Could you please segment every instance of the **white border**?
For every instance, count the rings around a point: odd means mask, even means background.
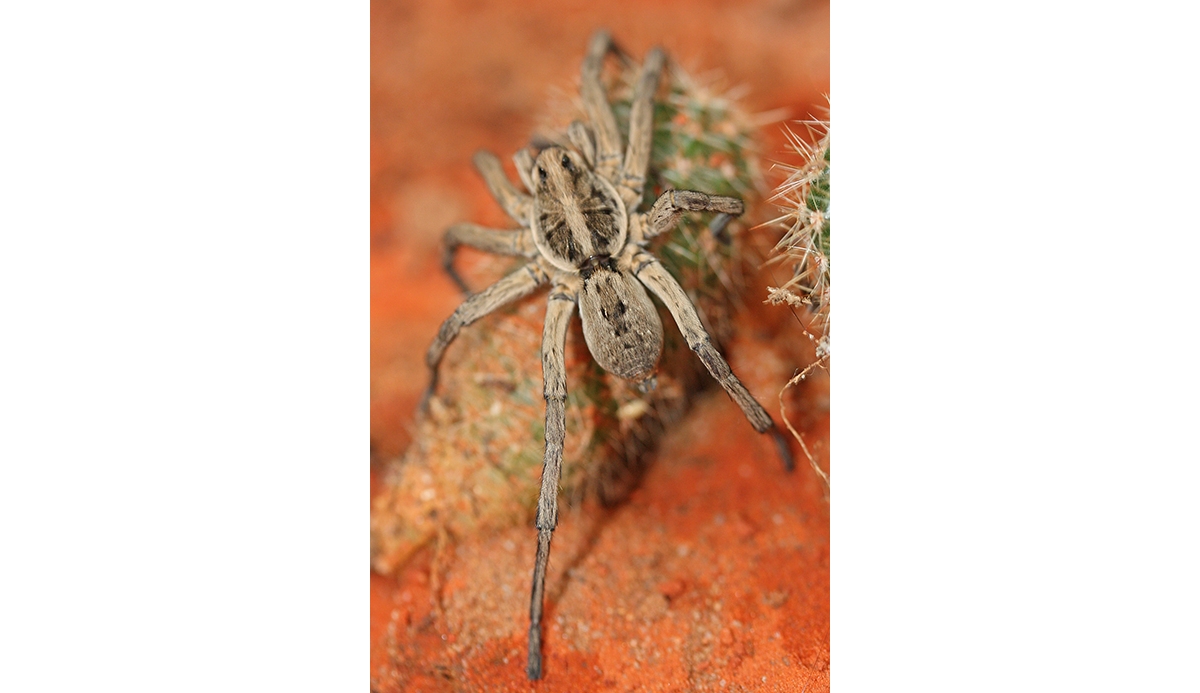
[[[334,691],[365,687],[369,624],[367,567],[369,282],[369,5],[365,2],[318,5],[260,1],[177,4],[120,2],[8,5],[0,13],[0,67],[3,92],[0,281],[3,321],[0,517],[5,577],[0,602],[4,649],[0,690]]]
[[[832,116],[838,217],[832,252],[836,289],[832,412],[832,672],[835,691],[1192,690],[1200,686],[1197,666],[1197,444],[1196,237],[1198,52],[1190,13],[1164,4],[877,2],[833,5]]]

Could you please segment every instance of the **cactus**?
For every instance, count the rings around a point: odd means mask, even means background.
[[[389,464],[372,512],[372,568],[388,575],[435,537],[487,531],[530,521],[537,500],[543,450],[543,410],[540,351],[546,295],[542,291],[467,328],[449,349],[441,369],[438,395],[431,399],[429,413],[418,419],[413,442],[402,458]],[[710,381],[699,360],[692,355],[669,314],[659,306],[666,338],[656,390],[643,395],[630,383],[605,373],[588,355],[577,316],[567,339],[567,434],[564,456],[563,491],[569,503],[591,496],[608,502],[620,498],[638,475],[646,451],[654,446],[665,426],[683,414],[692,396]],[[692,189],[745,198],[749,209],[755,204],[759,169],[752,147],[756,124],[732,99],[698,83],[676,67],[656,98],[654,144],[643,210],[666,188]],[[730,335],[731,311],[741,287],[742,263],[738,233],[711,233],[706,215],[685,215],[675,231],[658,237],[651,248],[694,300],[718,344]],[[623,134],[628,132],[629,103],[638,66],[627,63],[609,83],[610,99]],[[487,269],[500,271],[512,264],[496,257]],[[560,125],[583,116],[565,112]],[[730,230],[745,226],[736,220]]]
[[[814,324],[819,330],[818,358],[827,355],[829,350],[830,228],[830,157],[828,120],[802,121],[816,141],[810,145],[790,129],[785,129],[789,151],[801,159],[797,165],[779,164],[788,174],[771,199],[784,214],[776,220],[787,230],[774,249],[773,261],[792,265],[792,278],[782,286],[768,288],[768,303],[807,307],[816,314]]]
[[[789,421],[784,404],[784,392],[808,376],[815,368],[827,365],[830,354],[830,157],[828,120],[801,121],[814,141],[811,145],[790,129],[785,129],[789,151],[800,160],[795,164],[778,164],[788,174],[771,199],[783,214],[773,222],[785,228],[785,233],[772,252],[771,263],[791,265],[791,278],[780,287],[769,287],[766,303],[804,308],[813,312],[813,318],[805,329],[807,336],[816,343],[816,360],[799,371],[782,389],[779,396],[781,420],[799,443],[811,466],[829,489],[829,475],[822,470],[803,439]]]

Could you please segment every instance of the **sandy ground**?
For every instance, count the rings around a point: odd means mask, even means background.
[[[488,536],[466,537],[418,556],[395,576],[371,575],[371,687],[375,691],[596,690],[630,691],[829,690],[829,514],[824,488],[803,462],[791,476],[781,470],[768,439],[756,435],[724,393],[710,389],[661,445],[642,483],[627,501],[611,510],[587,505],[564,512],[555,539],[548,582],[545,679],[533,685],[524,676],[529,581],[535,543],[533,529],[519,526]],[[371,432],[374,461],[394,459],[411,440],[412,412],[425,381],[423,353],[442,320],[456,308],[461,296],[439,268],[438,239],[448,224],[465,220],[496,226],[508,225],[469,163],[474,150],[485,147],[507,158],[539,128],[554,101],[570,98],[587,37],[599,26],[607,26],[624,49],[639,56],[657,42],[693,74],[719,68],[730,84],[747,86],[746,103],[757,112],[783,108],[796,119],[817,111],[829,90],[827,2],[665,2],[555,3],[540,1],[506,5],[471,2],[421,3],[376,1],[372,13],[372,354]],[[806,354],[793,317],[749,310],[726,356],[748,386],[778,419],[777,392]],[[819,374],[798,391],[791,419],[828,468],[828,378]],[[765,158],[784,158],[778,126],[763,129]]]

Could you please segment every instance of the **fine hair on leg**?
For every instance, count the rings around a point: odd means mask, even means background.
[[[594,137],[591,131],[585,124],[577,120],[572,122],[568,128],[567,134],[568,140],[584,157],[588,164],[594,168],[596,165],[596,147]]]
[[[444,321],[437,335],[427,351],[426,360],[430,375],[430,381],[419,407],[423,411],[427,408],[429,400],[436,388],[439,365],[446,349],[463,328],[506,304],[528,295],[548,281],[548,276],[535,261],[519,268],[479,293],[472,295],[459,306],[449,318]]]
[[[479,151],[474,156],[473,160],[476,167],[492,195],[508,215],[515,221],[524,226],[529,226],[529,215],[533,205],[533,199],[528,195],[519,191],[505,175],[499,160],[493,153],[485,151]]]
[[[531,177],[531,173],[534,163],[533,157],[528,147],[518,150],[513,156],[513,161],[520,179],[525,188],[531,193],[535,191],[535,185]],[[527,222],[521,221],[522,225]]]
[[[606,92],[600,79],[605,56],[613,48],[611,37],[607,31],[601,30],[592,35],[582,67],[581,82],[581,94],[585,111],[592,125],[596,140],[596,159],[594,169],[602,176],[614,183],[620,165],[622,140],[614,114],[609,104]]]
[[[697,354],[713,378],[719,382],[731,398],[741,409],[753,427],[760,433],[769,433],[774,437],[785,468],[790,472],[794,467],[794,460],[786,444],[781,444],[782,438],[770,416],[745,387],[733,372],[724,358],[713,344],[694,306],[680,285],[661,264],[658,260],[642,250],[633,257],[633,265],[637,278],[663,302],[674,318],[689,347]]]
[[[523,256],[532,259],[537,257],[538,252],[527,230],[523,229],[509,230],[492,229],[473,223],[466,222],[455,224],[448,228],[443,237],[444,248],[442,261],[444,270],[465,295],[469,296],[471,292],[463,279],[454,268],[453,262],[457,249],[463,245],[496,255]]]
[[[682,214],[689,211],[708,212],[717,212],[734,217],[740,216],[744,211],[744,204],[742,200],[733,197],[710,195],[698,191],[676,190],[667,190],[660,195],[650,210],[641,216],[643,235],[645,239],[649,239],[674,228]],[[728,220],[724,220],[719,230],[723,229]]]
[[[551,291],[544,328],[542,346],[543,364],[543,392],[546,404],[544,463],[535,525],[538,531],[538,545],[535,566],[532,577],[528,647],[527,677],[531,680],[538,680],[542,674],[541,623],[544,605],[545,581],[552,535],[557,523],[557,500],[565,436],[565,407],[566,393],[565,370],[565,340],[568,326],[575,307],[575,294],[565,287],[557,286]]]
[[[648,55],[642,67],[631,106],[628,143],[619,182],[626,205],[632,207],[641,199],[652,150],[653,134],[653,99],[666,58],[662,50],[656,47]]]

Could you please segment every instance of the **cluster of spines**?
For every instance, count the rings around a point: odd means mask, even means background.
[[[792,277],[781,286],[768,288],[768,303],[807,307],[817,315],[813,324],[819,331],[818,357],[828,354],[830,302],[830,140],[828,120],[800,121],[807,129],[811,143],[790,129],[785,130],[789,151],[798,158],[799,162],[776,164],[788,174],[771,199],[783,214],[775,221],[784,227],[785,233],[775,248],[773,261],[791,265]]]

